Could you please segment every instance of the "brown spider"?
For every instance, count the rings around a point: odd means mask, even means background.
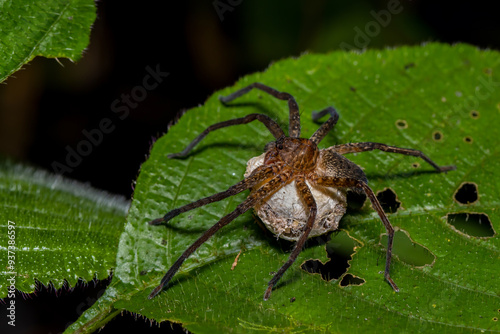
[[[250,114],[245,117],[221,122],[210,126],[189,144],[182,152],[167,156],[171,158],[184,157],[210,132],[225,127],[247,123],[257,120],[263,123],[277,140],[267,145],[263,163],[252,171],[240,182],[225,191],[207,197],[170,211],[164,217],[153,220],[148,224],[155,225],[164,224],[179,214],[229,197],[251,188],[251,194],[232,212],[225,216],[209,229],[187,249],[171,267],[158,285],[149,295],[149,299],[155,297],[171,279],[185,260],[199,247],[220,229],[248,210],[265,203],[279,190],[289,184],[294,183],[299,197],[308,210],[305,221],[299,222],[299,233],[294,235],[278,235],[287,239],[297,241],[286,263],[278,270],[270,281],[264,295],[264,300],[268,300],[274,286],[284,273],[294,262],[301,251],[308,237],[317,234],[325,220],[319,221],[317,216],[318,208],[317,203],[309,186],[333,190],[350,188],[364,191],[383,222],[388,234],[388,243],[386,253],[385,278],[396,292],[400,290],[389,276],[394,230],[373,191],[367,184],[367,179],[361,168],[343,156],[343,154],[375,150],[414,156],[422,158],[439,172],[446,172],[456,168],[452,166],[440,167],[420,151],[370,142],[336,145],[326,149],[319,150],[317,145],[336,124],[340,116],[332,106],[313,114],[313,119],[317,120],[328,113],[331,117],[308,139],[300,138],[300,117],[297,103],[292,95],[278,91],[260,83],[254,83],[219,100],[224,104],[237,98],[255,88],[259,89],[279,99],[288,101],[289,111],[289,137],[286,137],[283,131],[275,121],[263,114]],[[328,226],[322,233],[337,229],[339,223]]]

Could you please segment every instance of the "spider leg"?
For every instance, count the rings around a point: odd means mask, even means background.
[[[170,211],[162,218],[158,218],[149,222],[150,225],[160,225],[167,222],[178,215],[185,212],[211,203],[216,202],[237,194],[256,185],[257,184],[273,176],[276,172],[276,166],[272,165],[264,166],[264,165],[257,168],[246,178],[235,185],[232,186],[225,191],[214,194]]]
[[[319,185],[331,187],[355,187],[362,188],[371,202],[374,209],[376,210],[386,229],[388,237],[388,241],[386,253],[386,261],[384,275],[385,278],[394,290],[399,293],[399,289],[390,276],[390,267],[392,255],[392,250],[394,235],[395,231],[382,208],[376,196],[373,191],[364,181],[355,179],[331,177],[317,177],[313,180]]]
[[[404,148],[397,147],[379,143],[369,142],[364,142],[360,143],[352,143],[333,146],[331,149],[340,154],[345,154],[350,153],[370,151],[377,149],[385,152],[394,153],[419,157],[429,164],[439,172],[445,172],[455,170],[456,166],[452,165],[448,166],[439,166],[423,153],[419,150]]]
[[[239,90],[227,96],[223,96],[219,97],[220,101],[225,104],[249,92],[254,88],[259,89],[271,95],[276,98],[283,100],[288,100],[289,112],[289,136],[293,138],[300,138],[300,118],[299,109],[297,104],[294,98],[291,94],[285,92],[281,92],[274,89],[261,83],[255,82],[246,87]]]
[[[264,300],[268,300],[271,294],[273,288],[278,281],[282,276],[287,269],[293,264],[300,253],[312,229],[315,219],[316,219],[317,207],[316,203],[312,194],[304,179],[305,178],[298,178],[295,180],[299,195],[302,198],[309,209],[309,213],[308,220],[304,229],[300,237],[292,251],[288,259],[268,283],[268,287],[264,294]]]
[[[328,113],[330,114],[330,118],[324,123],[321,126],[311,137],[310,140],[317,144],[321,141],[336,124],[339,118],[339,115],[336,110],[332,107],[328,107],[323,110],[318,112],[312,112],[312,118],[315,122]]]
[[[214,225],[210,228],[189,247],[177,260],[169,269],[162,279],[160,284],[152,291],[148,298],[151,299],[155,297],[168,283],[179,269],[183,262],[197,249],[221,228],[227,225],[239,216],[260,202],[263,198],[276,191],[284,185],[286,181],[282,175],[277,175],[270,180],[258,189],[250,194],[247,199],[237,206],[236,209],[221,219]]]
[[[284,137],[284,133],[277,123],[268,116],[263,114],[250,114],[245,117],[229,120],[217,123],[210,126],[206,129],[199,135],[181,152],[167,155],[169,158],[173,158],[184,157],[209,133],[218,129],[234,125],[246,124],[251,122],[257,120],[261,122],[266,126],[276,139]]]
[[[395,283],[392,279],[389,274],[392,255],[392,251],[393,241],[395,231],[382,208],[376,196],[373,191],[366,183],[361,181],[359,185],[364,191],[370,200],[374,208],[377,212],[385,227],[388,235],[388,241],[386,253],[386,262],[384,276],[394,290],[394,291],[399,292],[399,289]]]

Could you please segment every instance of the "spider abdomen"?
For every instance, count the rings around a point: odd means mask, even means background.
[[[276,236],[291,241],[297,241],[302,234],[307,221],[309,211],[298,193],[294,180],[274,193],[263,202],[254,207],[255,211],[266,227]],[[317,204],[317,213],[315,221],[309,237],[315,237],[337,229],[340,221],[346,210],[346,191],[342,188],[335,188],[318,186],[306,181]],[[264,163],[265,153],[249,160],[247,164],[246,177],[256,168]]]

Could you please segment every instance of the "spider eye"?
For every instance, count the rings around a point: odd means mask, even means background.
[[[282,138],[278,138],[276,142],[276,147],[278,150],[282,150],[284,148],[283,144],[284,140],[284,137],[280,137]]]

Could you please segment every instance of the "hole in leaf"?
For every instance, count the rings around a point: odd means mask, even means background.
[[[361,285],[365,283],[365,280],[351,274],[345,274],[340,283],[340,286],[344,287],[346,286],[353,285],[357,286]]]
[[[443,134],[439,131],[435,131],[432,135],[434,141],[441,141],[443,138]]]
[[[417,162],[413,162],[415,163],[412,163],[412,167],[415,168],[419,168],[420,166],[421,165]]]
[[[396,126],[400,129],[404,129],[408,128],[408,125],[406,121],[404,120],[397,120],[395,124],[396,124]]]
[[[468,143],[472,143],[473,141],[472,137],[468,136],[467,136],[463,138],[464,142]]]
[[[393,244],[393,255],[398,257],[399,260],[410,265],[421,267],[427,265],[432,265],[435,259],[435,255],[423,246],[413,241],[409,236],[406,231],[399,230],[395,232]],[[385,234],[381,236],[381,242],[385,247],[387,244],[388,236]]]
[[[479,114],[480,115],[478,111],[474,110],[473,110],[470,112],[470,116],[474,119],[475,119],[479,118]]]
[[[347,203],[347,208],[350,210],[360,210],[363,206],[366,201],[367,197],[365,193],[351,190],[348,190],[346,195]]]
[[[405,70],[408,70],[410,68],[415,67],[415,63],[409,63],[404,66]]]
[[[358,243],[353,239],[344,231],[340,231],[331,235],[331,239],[326,245],[326,249],[329,260],[323,263],[319,260],[307,260],[301,265],[301,269],[309,273],[321,275],[322,279],[329,281],[333,279],[338,279],[346,272],[349,267],[348,261],[352,259],[352,254],[354,254],[354,248]]]
[[[491,222],[489,218],[486,214],[482,213],[455,213],[447,215],[447,222],[453,226],[454,228],[463,233],[473,237],[490,237],[494,236],[495,232],[492,226]]]
[[[386,189],[377,193],[376,196],[380,203],[385,213],[395,213],[401,205],[401,202],[397,200],[397,197],[395,193],[392,189],[388,188],[386,188]]]
[[[469,182],[463,182],[457,190],[454,195],[454,199],[460,204],[465,205],[467,205],[475,203],[478,199],[478,189],[477,184]]]

